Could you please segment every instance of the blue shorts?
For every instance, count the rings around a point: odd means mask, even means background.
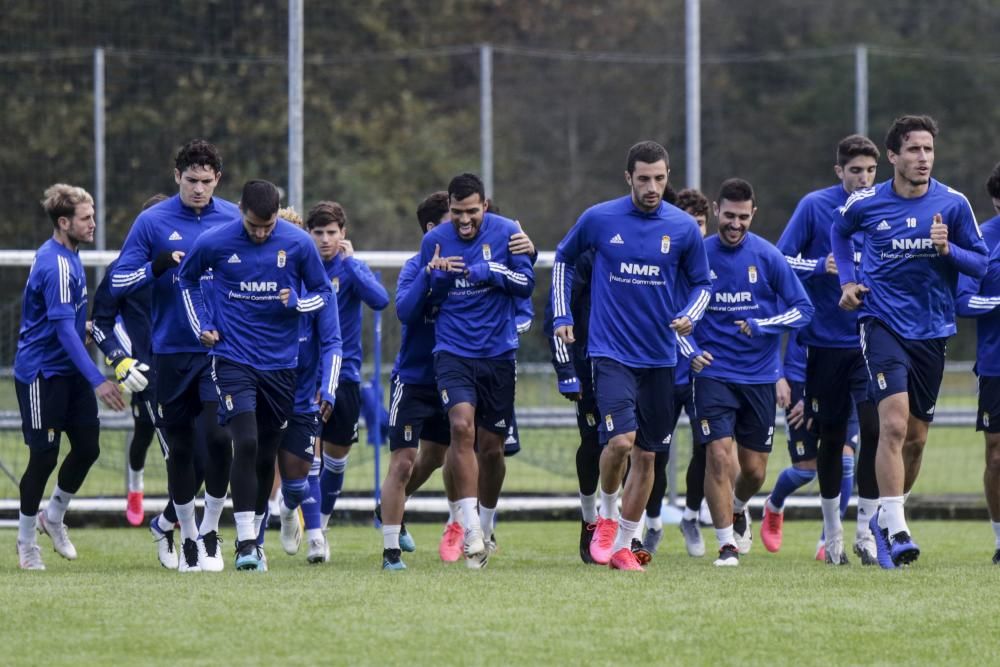
[[[312,461],[315,456],[315,440],[320,430],[320,420],[317,412],[302,414],[293,414],[288,421],[288,426],[283,432],[279,448],[307,461]]]
[[[976,430],[988,433],[1000,433],[1000,377],[988,376],[979,376],[978,381],[978,405]]]
[[[512,421],[516,381],[516,361],[512,358],[497,357],[493,358],[465,358],[446,352],[435,353],[435,371],[442,405],[447,410],[460,403],[469,403],[475,407],[477,426],[496,434],[507,435]]]
[[[504,456],[508,457],[516,455],[521,449],[518,427],[517,426],[516,413],[512,417],[504,443]]]
[[[255,413],[259,431],[273,431],[285,428],[293,410],[296,374],[295,369],[261,370],[220,357],[213,357],[212,369],[218,393],[219,409],[219,423],[225,425],[236,415],[248,412]]]
[[[798,427],[792,427],[787,420],[791,408],[785,410],[786,421],[785,425],[787,445],[790,458],[793,463],[816,460],[818,450],[818,433],[814,425],[813,430],[806,427],[809,420],[808,408],[804,423]],[[791,389],[791,404],[792,408],[799,401],[805,399],[806,383],[795,381],[788,381]]]
[[[879,320],[869,317],[862,320],[860,325],[863,352],[869,375],[869,394],[877,405],[888,396],[904,392],[908,394],[910,414],[923,422],[932,422],[943,374],[947,347],[947,339],[910,340],[900,337]]]
[[[446,446],[450,443],[450,426],[447,414],[443,408],[435,385],[417,384],[404,384],[395,376],[392,380],[392,390],[389,415],[389,429],[388,434],[390,451],[406,448],[417,448],[420,439]]]
[[[321,441],[341,446],[351,446],[359,440],[359,420],[361,409],[361,396],[359,383],[347,380],[340,380],[335,395],[335,401],[332,414],[326,423],[321,425]]]
[[[581,397],[576,403],[576,414],[579,433],[582,439],[598,434],[598,412],[594,392],[592,370],[590,361],[587,357],[582,359],[574,357],[573,361],[577,376],[580,383]]]
[[[848,421],[854,405],[868,400],[868,374],[860,348],[838,348],[808,347],[807,354],[805,393],[807,414],[812,417],[818,431],[825,425],[841,426]]]
[[[605,444],[614,436],[636,431],[635,443],[641,450],[653,452],[669,452],[673,426],[676,422],[673,412],[674,367],[634,368],[609,358],[592,358],[593,377],[596,399],[601,417],[598,425],[600,441]]]
[[[743,384],[700,376],[695,377],[694,388],[696,411],[699,424],[701,445],[727,437],[733,437],[739,446],[755,451],[768,453],[772,450],[776,407],[776,394],[774,383],[754,384]]]
[[[15,379],[15,387],[22,424],[23,441],[32,449],[40,452],[59,447],[62,432],[75,426],[99,427],[97,399],[93,388],[81,373],[66,376],[57,375],[46,378],[39,374],[29,385]]]
[[[194,421],[201,412],[203,403],[217,402],[219,398],[212,375],[212,358],[206,353],[177,353],[155,355],[155,389],[157,420],[157,425],[166,426]]]

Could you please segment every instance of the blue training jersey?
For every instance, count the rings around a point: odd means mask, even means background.
[[[782,363],[783,367],[781,375],[790,382],[805,383],[806,377],[807,347],[801,342],[802,334],[808,327],[788,333]]]
[[[152,366],[152,346],[151,315],[152,283],[147,283],[143,288],[136,290],[121,298],[115,298],[110,290],[111,277],[117,264],[117,259],[108,265],[104,276],[94,293],[92,316],[93,323],[92,337],[105,356],[110,359],[122,355],[133,357]]]
[[[977,345],[975,370],[978,376],[1000,377],[1000,296],[1000,215],[982,223],[981,230],[985,242],[990,251],[986,275],[980,281],[964,274],[959,277],[956,303],[958,315],[976,318]]]
[[[492,213],[486,213],[476,236],[470,240],[461,239],[452,223],[435,226],[422,239],[418,265],[425,268],[434,255],[435,247],[440,245],[440,257],[462,256],[467,270],[464,274],[447,273],[436,270],[430,274],[432,303],[440,304],[435,326],[435,352],[445,351],[466,358],[513,357],[518,346],[517,315],[517,299],[529,298],[534,286],[534,275],[530,255],[512,255],[508,248],[509,238],[520,230],[512,220]]]
[[[298,362],[296,368],[296,387],[293,412],[297,414],[310,414],[318,411],[317,391],[321,400],[334,404],[336,391],[338,385],[342,360],[342,343],[337,304],[337,295],[332,293],[328,304],[322,308],[301,314],[299,320],[298,353]]]
[[[841,289],[838,275],[826,273],[826,261],[831,252],[831,229],[836,219],[841,217],[839,209],[847,202],[848,194],[841,183],[808,194],[800,201],[776,245],[801,281],[815,308],[815,315],[808,325],[797,333],[797,338],[805,345],[830,348],[858,348],[860,344],[857,327],[857,313],[840,308]],[[860,247],[861,235],[857,235]]]
[[[415,255],[406,262],[399,274],[395,299],[397,315],[402,325],[400,350],[396,357],[392,373],[404,384],[417,385],[436,385],[433,358],[433,351],[435,344],[435,319],[438,308],[430,303],[428,298],[430,289],[430,277],[424,266],[419,263],[419,256]]]
[[[22,301],[21,320],[14,363],[14,376],[22,383],[31,384],[40,373],[45,378],[82,373],[95,388],[104,381],[104,377],[87,355],[84,345],[88,298],[85,271],[78,255],[53,239],[49,239],[38,249],[30,270]],[[59,329],[69,323],[77,340],[60,339]]]
[[[211,350],[211,354],[261,370],[291,369],[297,366],[299,327],[299,314],[322,309],[330,301],[332,290],[315,245],[308,234],[289,222],[279,219],[270,237],[260,244],[247,236],[242,219],[215,227],[199,236],[180,266],[180,285],[188,319],[188,330],[197,338],[201,332],[217,330],[221,338]],[[214,313],[206,309],[203,289],[214,292]],[[287,306],[280,301],[279,292],[286,288],[293,290]],[[211,268],[214,279],[203,287],[201,278]]]
[[[154,354],[206,352],[189,326],[186,309],[178,283],[178,267],[171,268],[158,277],[152,275],[152,261],[165,252],[182,251],[189,254],[197,238],[205,231],[224,224],[243,220],[237,205],[215,197],[198,213],[183,204],[178,194],[143,211],[136,219],[125,241],[111,280],[111,294],[117,298],[137,292],[152,284],[151,314],[153,331],[152,344]],[[212,274],[206,274],[206,283],[210,280]]]
[[[685,316],[696,322],[701,319],[708,304],[711,290],[703,239],[696,223],[690,215],[664,202],[654,211],[646,213],[635,206],[630,195],[593,206],[583,213],[557,248],[552,280],[554,328],[575,323],[570,307],[574,261],[589,248],[595,251],[591,284],[591,308],[588,335],[588,353],[590,357],[608,357],[630,367],[668,367],[676,365],[676,339],[669,326],[674,319]],[[686,298],[678,295],[677,284],[682,275],[691,288]]]
[[[871,316],[879,320],[904,339],[922,340],[952,336],[956,331],[954,297],[960,272],[980,279],[986,272],[988,253],[970,204],[963,194],[931,178],[928,189],[923,196],[906,199],[895,193],[892,180],[879,183],[874,187],[853,193],[841,209],[842,217],[835,219],[831,239],[838,265],[840,283],[858,282],[870,289],[859,310],[859,317]],[[948,228],[949,256],[940,256],[931,242],[930,235],[933,217],[939,212]],[[860,276],[855,276],[850,238],[857,230],[864,233]]]
[[[703,348],[713,355],[712,363],[701,371],[699,375],[742,384],[776,383],[781,374],[780,350],[782,333],[807,326],[815,311],[801,284],[778,249],[760,236],[748,232],[741,243],[734,247],[727,246],[717,235],[705,240],[705,247],[713,278],[713,296],[704,318],[694,332],[694,346],[689,337],[682,339],[680,349],[692,357]],[[751,326],[753,336],[743,335],[735,321],[744,320]]]
[[[341,378],[360,383],[360,371],[362,359],[362,304],[368,305],[372,310],[381,311],[388,305],[389,299],[387,291],[378,281],[365,263],[354,257],[344,257],[341,252],[323,263],[323,267],[337,297],[341,331],[343,342],[343,361],[341,369]]]

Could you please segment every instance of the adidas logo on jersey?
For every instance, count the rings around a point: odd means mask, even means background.
[[[241,263],[240,259],[236,253],[235,253],[226,261],[229,263]]]
[[[610,241],[611,244],[616,244],[620,245],[625,243],[624,242],[620,234],[616,234]]]
[[[183,237],[176,231],[174,231],[168,238],[169,241],[177,241],[182,240]]]
[[[718,277],[714,270],[710,270],[710,279],[712,280],[716,280]]]
[[[888,231],[892,228],[886,220],[882,220],[876,228],[877,231]]]

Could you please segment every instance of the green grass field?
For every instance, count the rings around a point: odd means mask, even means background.
[[[73,563],[60,559],[44,543],[47,572],[20,572],[14,557],[14,530],[0,533],[6,556],[0,559],[0,652],[3,665],[279,664],[398,665],[584,665],[677,664],[681,665],[996,664],[1000,626],[1000,567],[989,564],[994,539],[987,523],[916,522],[911,526],[924,554],[909,569],[889,572],[857,565],[834,569],[811,559],[819,522],[788,522],[783,552],[769,555],[757,543],[738,569],[713,569],[710,557],[689,559],[675,528],[669,526],[664,548],[645,574],[615,572],[581,563],[576,553],[578,523],[505,523],[498,528],[501,550],[483,572],[437,561],[438,525],[412,525],[419,551],[406,555],[409,571],[391,574],[380,570],[381,537],[372,527],[331,527],[332,562],[309,567],[302,556],[290,557],[281,552],[275,531],[269,532],[270,573],[225,572],[184,576],[159,568],[145,529],[82,529],[72,532],[81,557]]]

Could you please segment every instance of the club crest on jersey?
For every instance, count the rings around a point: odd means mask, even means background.
[[[404,441],[411,442],[413,434],[411,425],[408,424],[404,426]]]
[[[279,250],[277,254],[277,268],[284,268],[286,265],[287,256],[285,250]]]
[[[446,406],[449,402],[449,398],[447,390],[441,390],[441,395],[442,403]]]
[[[758,272],[756,266],[750,265],[748,268],[748,279],[751,284],[757,283],[758,279]]]
[[[885,390],[887,387],[887,383],[884,374],[880,372],[876,376],[878,386],[880,390]]]
[[[708,436],[711,432],[710,426],[708,420],[703,419],[701,422],[701,428],[703,435]]]
[[[661,254],[668,254],[670,251],[671,239],[669,235],[664,235],[661,239]]]
[[[232,411],[234,408],[232,396],[227,394],[224,399],[227,410]]]
[[[331,282],[334,292],[339,294],[339,292],[340,282],[339,277],[334,277]]]
[[[491,248],[489,244],[482,244],[482,255],[484,260],[489,261],[492,259],[492,255]]]
[[[587,425],[593,428],[596,424],[596,420],[593,413],[586,413],[585,417]]]
[[[614,429],[614,423],[611,414],[605,415],[605,427],[608,432],[612,432]]]

